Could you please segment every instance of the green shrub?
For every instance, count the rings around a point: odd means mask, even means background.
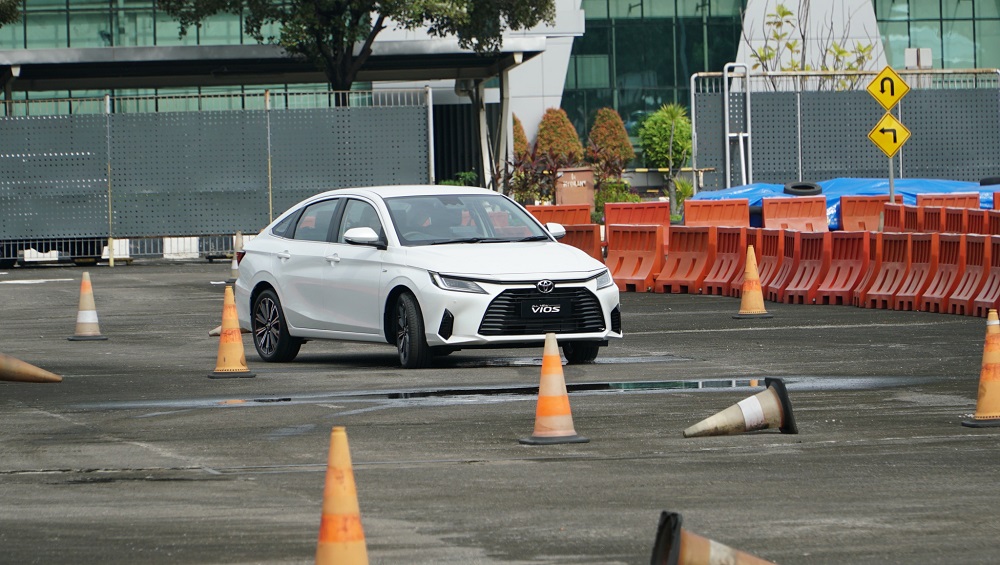
[[[622,160],[626,163],[635,157],[635,153],[622,120],[618,113],[611,108],[600,108],[597,113],[589,135],[588,146],[603,154],[596,155],[592,153],[591,162],[606,155]]]
[[[519,159],[529,152],[529,145],[523,125],[516,114],[512,114],[513,118],[513,147],[515,159]]]
[[[474,171],[467,171],[456,173],[454,179],[448,179],[439,181],[438,185],[459,186],[477,186],[478,174]]]
[[[678,104],[668,104],[663,106],[646,119],[639,131],[639,136],[646,165],[652,168],[670,168],[672,176],[676,175],[675,171],[683,166],[691,154],[692,146],[692,132],[691,123],[683,106]]]
[[[604,205],[609,202],[641,202],[640,196],[632,192],[628,182],[623,180],[610,180],[605,182],[601,188],[595,192],[594,212],[592,214],[592,221],[599,224],[604,223]]]
[[[562,168],[576,166],[582,162],[584,151],[578,135],[564,110],[557,108],[548,108],[545,113],[539,125],[534,152],[544,155],[550,155],[554,157],[558,168]]]

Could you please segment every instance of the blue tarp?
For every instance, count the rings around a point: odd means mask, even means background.
[[[982,186],[974,182],[928,179],[903,178],[894,180],[894,194],[902,196],[904,204],[916,205],[916,194],[928,193],[980,192],[980,208],[993,209],[993,191],[1000,191],[1000,185]],[[839,201],[842,195],[880,195],[889,193],[888,179],[838,178],[815,183],[820,186],[827,201],[827,214],[830,230],[840,229]],[[751,207],[761,205],[763,197],[794,197],[784,193],[784,185],[780,184],[755,183],[723,190],[700,192],[692,198],[709,200],[747,198]]]

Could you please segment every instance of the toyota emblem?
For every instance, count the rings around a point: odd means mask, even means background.
[[[539,281],[536,285],[536,288],[540,293],[547,294],[552,292],[555,286],[553,281],[547,279]]]

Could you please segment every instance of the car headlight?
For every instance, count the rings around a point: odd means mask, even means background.
[[[597,289],[601,289],[615,284],[608,270],[605,270],[602,274],[597,277],[596,283]]]
[[[436,286],[445,290],[470,293],[487,294],[487,292],[475,282],[471,280],[445,276],[434,272],[430,272],[431,279]]]

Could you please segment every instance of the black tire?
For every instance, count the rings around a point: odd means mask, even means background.
[[[293,360],[297,356],[302,343],[301,339],[289,335],[280,302],[274,290],[265,290],[258,295],[254,301],[251,313],[251,327],[255,349],[261,359],[267,362],[285,362]]]
[[[569,342],[562,345],[564,356],[565,354],[568,364],[586,364],[593,363],[597,356],[600,348],[599,343],[587,342]]]
[[[822,189],[818,184],[809,182],[795,182],[785,184],[783,193],[796,196],[814,196],[822,194]]]
[[[996,185],[1000,184],[1000,177],[987,177],[983,178],[979,181],[980,186],[987,186]]]
[[[396,315],[395,319],[396,343],[400,364],[403,368],[410,369],[424,368],[428,365],[432,355],[431,350],[426,341],[422,316],[416,299],[411,293],[402,293],[396,303]]]

